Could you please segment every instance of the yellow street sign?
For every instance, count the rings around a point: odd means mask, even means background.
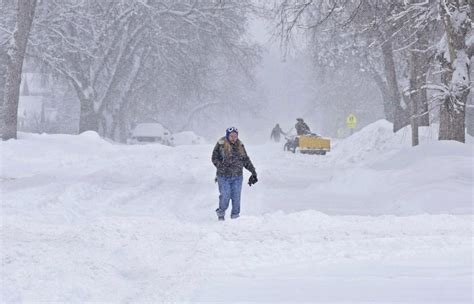
[[[351,129],[352,129],[356,128],[357,120],[355,115],[353,114],[349,114],[346,120],[347,127]]]

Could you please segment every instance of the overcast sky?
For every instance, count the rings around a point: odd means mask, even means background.
[[[284,130],[289,130],[296,122],[296,117],[302,117],[306,120],[311,123],[312,118],[307,115],[307,110],[308,99],[311,93],[307,85],[310,77],[309,73],[309,60],[296,51],[292,52],[284,58],[282,50],[280,49],[279,40],[272,39],[272,28],[270,24],[261,18],[252,21],[250,25],[250,30],[255,40],[264,47],[262,64],[258,70],[257,77],[258,84],[262,87],[269,102],[269,106],[268,111],[264,114],[268,121],[266,122],[272,125],[279,123]]]

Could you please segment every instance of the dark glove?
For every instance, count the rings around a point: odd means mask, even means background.
[[[258,182],[257,176],[256,174],[252,174],[249,179],[248,181],[248,185],[251,186],[256,183]]]

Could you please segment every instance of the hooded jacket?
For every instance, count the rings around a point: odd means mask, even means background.
[[[218,176],[239,176],[243,175],[243,168],[245,168],[249,171],[254,175],[256,175],[255,169],[247,153],[243,144],[239,139],[233,144],[225,137],[222,137],[216,144],[212,154],[212,162],[216,168]]]

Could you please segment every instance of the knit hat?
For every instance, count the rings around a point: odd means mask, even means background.
[[[226,129],[226,137],[228,141],[229,139],[229,135],[233,132],[237,133],[238,135],[238,129],[234,127],[230,127]]]

